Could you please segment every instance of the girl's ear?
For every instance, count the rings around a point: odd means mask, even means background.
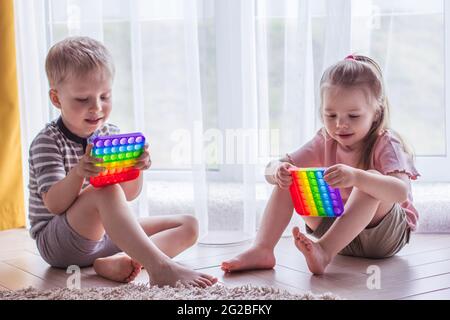
[[[380,105],[379,109],[378,107],[375,113],[375,116],[373,122],[374,123],[378,122],[380,118],[381,114],[381,108],[382,108]]]
[[[56,108],[61,109],[61,104],[59,99],[57,90],[55,89],[50,89],[49,92],[49,96],[50,100],[52,103]]]

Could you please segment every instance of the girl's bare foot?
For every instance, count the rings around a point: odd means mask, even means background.
[[[320,275],[324,273],[327,266],[330,262],[331,258],[324,250],[319,243],[315,243],[308,238],[302,233],[300,232],[298,227],[294,227],[292,232],[294,237],[296,247],[302,252],[305,257],[307,264],[309,269],[313,274]]]
[[[179,282],[184,285],[190,285],[205,288],[212,285],[216,283],[218,279],[213,276],[195,271],[185,267],[177,263],[170,262],[162,268],[158,268],[158,271],[150,273],[150,284],[152,285],[163,286],[167,285],[171,286],[175,286]]]
[[[226,272],[230,272],[246,270],[253,269],[272,269],[275,265],[276,262],[273,250],[263,248],[259,247],[253,247],[232,259],[222,262],[221,269]]]
[[[111,280],[115,281],[128,283],[134,280],[141,270],[142,266],[137,262],[132,259],[128,256],[124,254],[118,254],[110,257],[96,259],[94,263],[94,269],[98,275]]]

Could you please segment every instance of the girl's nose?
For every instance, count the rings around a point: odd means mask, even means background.
[[[343,127],[348,128],[348,126],[347,122],[342,119],[338,119],[336,125],[339,128]]]

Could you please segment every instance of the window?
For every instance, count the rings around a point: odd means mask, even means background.
[[[392,127],[398,131],[412,145],[417,156],[446,156],[446,151],[444,69],[444,29],[443,0],[424,1],[397,1],[375,0],[372,1],[353,1],[352,44],[354,51],[369,54],[380,64],[384,71],[386,84],[391,105],[391,115]]]
[[[187,84],[190,80],[186,70],[184,8],[186,3],[181,0],[147,1],[111,0],[107,2],[102,0],[47,0],[49,45],[71,34],[100,35],[114,56],[117,70],[114,87],[114,111],[110,120],[126,131],[135,131],[137,122],[143,121],[145,133],[149,138],[153,155],[153,170],[164,172],[190,170],[190,165],[174,163],[171,158],[171,152],[175,143],[172,134],[179,129],[191,129],[188,123]],[[414,149],[419,170],[425,179],[440,180],[450,162],[448,153],[450,129],[445,125],[449,118],[445,82],[446,76],[446,38],[449,32],[445,19],[450,10],[443,0],[395,0],[339,0],[339,5],[348,3],[348,12],[339,19],[349,19],[351,39],[345,52],[354,52],[369,55],[379,62],[383,70],[391,106],[391,124]],[[303,9],[308,8],[307,16],[310,21],[312,83],[308,89],[314,96],[311,108],[315,107],[315,130],[321,125],[317,115],[319,81],[325,65],[327,45],[327,22],[334,13],[332,9],[336,3],[329,0],[308,1],[290,0],[259,0],[254,2],[256,36],[256,59],[265,63],[265,68],[257,68],[258,109],[266,102],[268,110],[259,111],[260,122],[263,114],[270,129],[279,129],[281,140],[292,132],[285,131],[286,112],[283,108],[286,98],[287,72],[295,60],[295,55],[289,54],[288,35],[298,24]],[[200,59],[200,70],[203,131],[213,128],[226,129],[232,119],[228,110],[219,110],[219,96],[224,82],[219,70],[223,61],[218,51],[224,49],[223,44],[230,30],[218,27],[218,14],[222,20],[224,7],[228,18],[237,16],[241,3],[225,4],[220,1],[197,0],[198,44]],[[209,171],[221,171],[225,167],[212,163],[206,163]],[[138,48],[143,60],[137,64],[132,52]],[[138,99],[142,106],[142,114],[137,114],[134,107]],[[288,151],[285,146],[279,149],[281,153]],[[138,79],[132,70],[140,72]],[[296,84],[290,83],[291,91]],[[234,39],[233,45],[240,45]],[[264,38],[260,37],[263,29]]]
[[[190,128],[190,123],[185,122],[189,111],[186,101],[187,89],[186,84],[189,80],[186,74],[183,10],[183,0],[160,1],[156,0],[135,2],[124,0],[104,1],[86,1],[69,0],[63,1],[47,0],[50,10],[49,34],[51,34],[50,45],[72,34],[100,35],[115,59],[116,73],[113,90],[114,108],[109,121],[118,125],[123,132],[136,131],[136,114],[133,106],[139,93],[134,92],[133,77],[133,63],[139,63],[138,70],[141,77],[142,94],[143,110],[145,133],[149,140],[152,152],[153,170],[173,170],[190,169],[185,165],[171,161],[171,150],[175,143],[171,138],[174,131]],[[210,127],[217,128],[216,81],[215,66],[215,42],[214,1],[202,0],[197,3],[198,13],[198,41],[200,60],[204,130]],[[132,46],[140,45],[142,61],[136,62],[132,56]],[[140,34],[140,39],[132,39],[134,22]],[[138,12],[134,21],[130,18],[136,8]],[[212,169],[217,167],[211,164]]]

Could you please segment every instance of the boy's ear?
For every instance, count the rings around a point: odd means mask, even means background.
[[[50,100],[55,107],[59,109],[61,108],[61,104],[56,89],[50,89],[49,92],[49,96]]]

